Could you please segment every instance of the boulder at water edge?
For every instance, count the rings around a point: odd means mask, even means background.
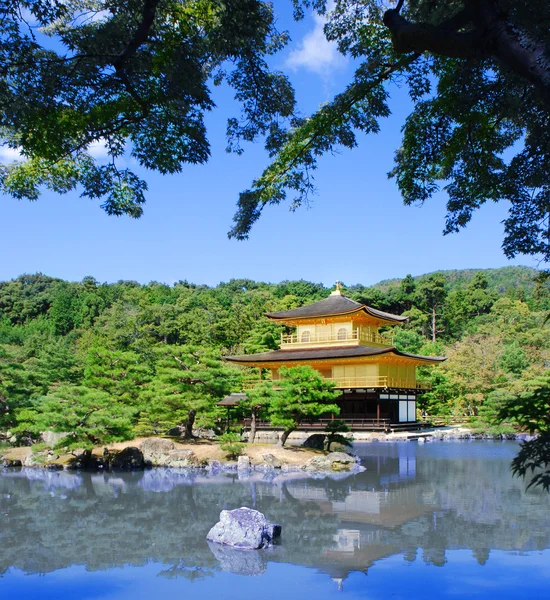
[[[170,440],[159,438],[147,438],[141,443],[140,448],[143,454],[144,460],[146,466],[181,468],[200,467],[200,462],[192,450],[177,448],[175,444]]]
[[[360,458],[341,452],[332,452],[327,455],[316,456],[311,459],[304,465],[303,469],[307,471],[314,472],[341,471],[349,471],[360,468],[359,467]]]
[[[258,549],[270,546],[274,538],[281,535],[281,526],[269,523],[263,513],[246,507],[232,510],[223,510],[220,514],[220,521],[207,533],[207,540],[241,549]]]
[[[143,453],[137,447],[127,447],[122,450],[113,456],[110,462],[110,468],[113,470],[124,470],[122,471],[140,470],[144,468],[144,462]]]

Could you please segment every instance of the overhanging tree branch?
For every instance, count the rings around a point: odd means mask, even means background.
[[[451,58],[474,59],[493,58],[542,90],[546,96],[550,96],[550,58],[547,46],[532,39],[520,28],[511,24],[493,0],[465,0],[465,7],[454,16],[438,25],[426,23],[415,23],[402,16],[397,8],[386,11],[382,20],[390,31],[394,48],[398,53],[427,52]],[[470,26],[470,31],[460,31]]]
[[[241,195],[238,212],[234,219],[236,225],[229,231],[228,238],[246,239],[254,222],[259,218],[264,207],[268,204],[278,202],[279,195],[285,187],[292,187],[293,173],[301,167],[307,171],[310,167],[307,156],[324,151],[318,147],[326,143],[328,137],[337,135],[333,132],[344,122],[357,104],[365,100],[372,91],[390,78],[394,73],[404,70],[421,56],[417,52],[406,56],[389,65],[377,63],[373,64],[373,76],[364,81],[352,85],[329,104],[321,109],[310,119],[296,130],[279,152],[273,164],[265,170],[261,177],[255,182],[252,193]],[[254,205],[254,209],[251,213],[249,203]]]
[[[156,15],[156,10],[161,0],[145,0],[142,15],[142,20],[132,39],[113,62],[113,66],[118,70],[123,67],[126,61],[136,53],[139,48],[146,40],[148,36]]]
[[[125,70],[124,65],[138,50],[141,45],[146,41],[155,18],[157,7],[161,0],[145,0],[143,9],[141,22],[133,37],[123,50],[112,62],[117,75],[130,95],[141,107],[143,112],[146,113],[148,109],[129,78]]]

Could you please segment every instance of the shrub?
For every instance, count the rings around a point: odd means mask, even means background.
[[[51,447],[47,444],[43,442],[42,442],[34,444],[31,448],[31,452],[34,454],[43,452],[51,450]]]
[[[345,438],[342,434],[350,431],[349,427],[341,420],[333,420],[326,426],[325,431],[327,434],[326,445],[327,443],[327,451],[330,452],[331,444],[336,443],[349,447],[352,447],[353,438]]]
[[[240,435],[236,433],[231,433],[229,432],[224,434],[219,437],[220,444],[220,448],[227,454],[227,458],[234,459],[238,458],[242,453],[244,449],[245,444],[240,441],[241,439]]]

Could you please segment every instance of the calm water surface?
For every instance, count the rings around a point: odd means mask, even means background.
[[[0,470],[0,598],[79,599],[211,598],[220,599],[365,599],[465,598],[550,598],[550,495],[537,491],[525,492],[525,483],[511,477],[508,466],[518,447],[512,442],[458,442],[420,445],[414,443],[357,445],[366,472],[337,481],[329,479],[265,479],[257,473],[245,480],[232,475],[191,478],[179,472],[159,469],[133,474],[50,473],[37,470]],[[257,508],[284,527],[280,544],[267,551],[240,552],[207,543],[204,536],[223,510],[244,506]]]

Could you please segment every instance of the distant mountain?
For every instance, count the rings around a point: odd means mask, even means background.
[[[519,287],[525,290],[529,290],[533,288],[535,284],[535,278],[541,272],[531,267],[523,266],[506,266],[506,267],[487,269],[476,269],[442,270],[413,277],[417,282],[436,273],[445,275],[449,283],[451,289],[458,287],[462,287],[468,284],[479,271],[484,272],[489,283],[489,289],[502,293],[512,287]],[[377,283],[370,287],[386,292],[393,288],[398,287],[401,279],[388,279]]]

